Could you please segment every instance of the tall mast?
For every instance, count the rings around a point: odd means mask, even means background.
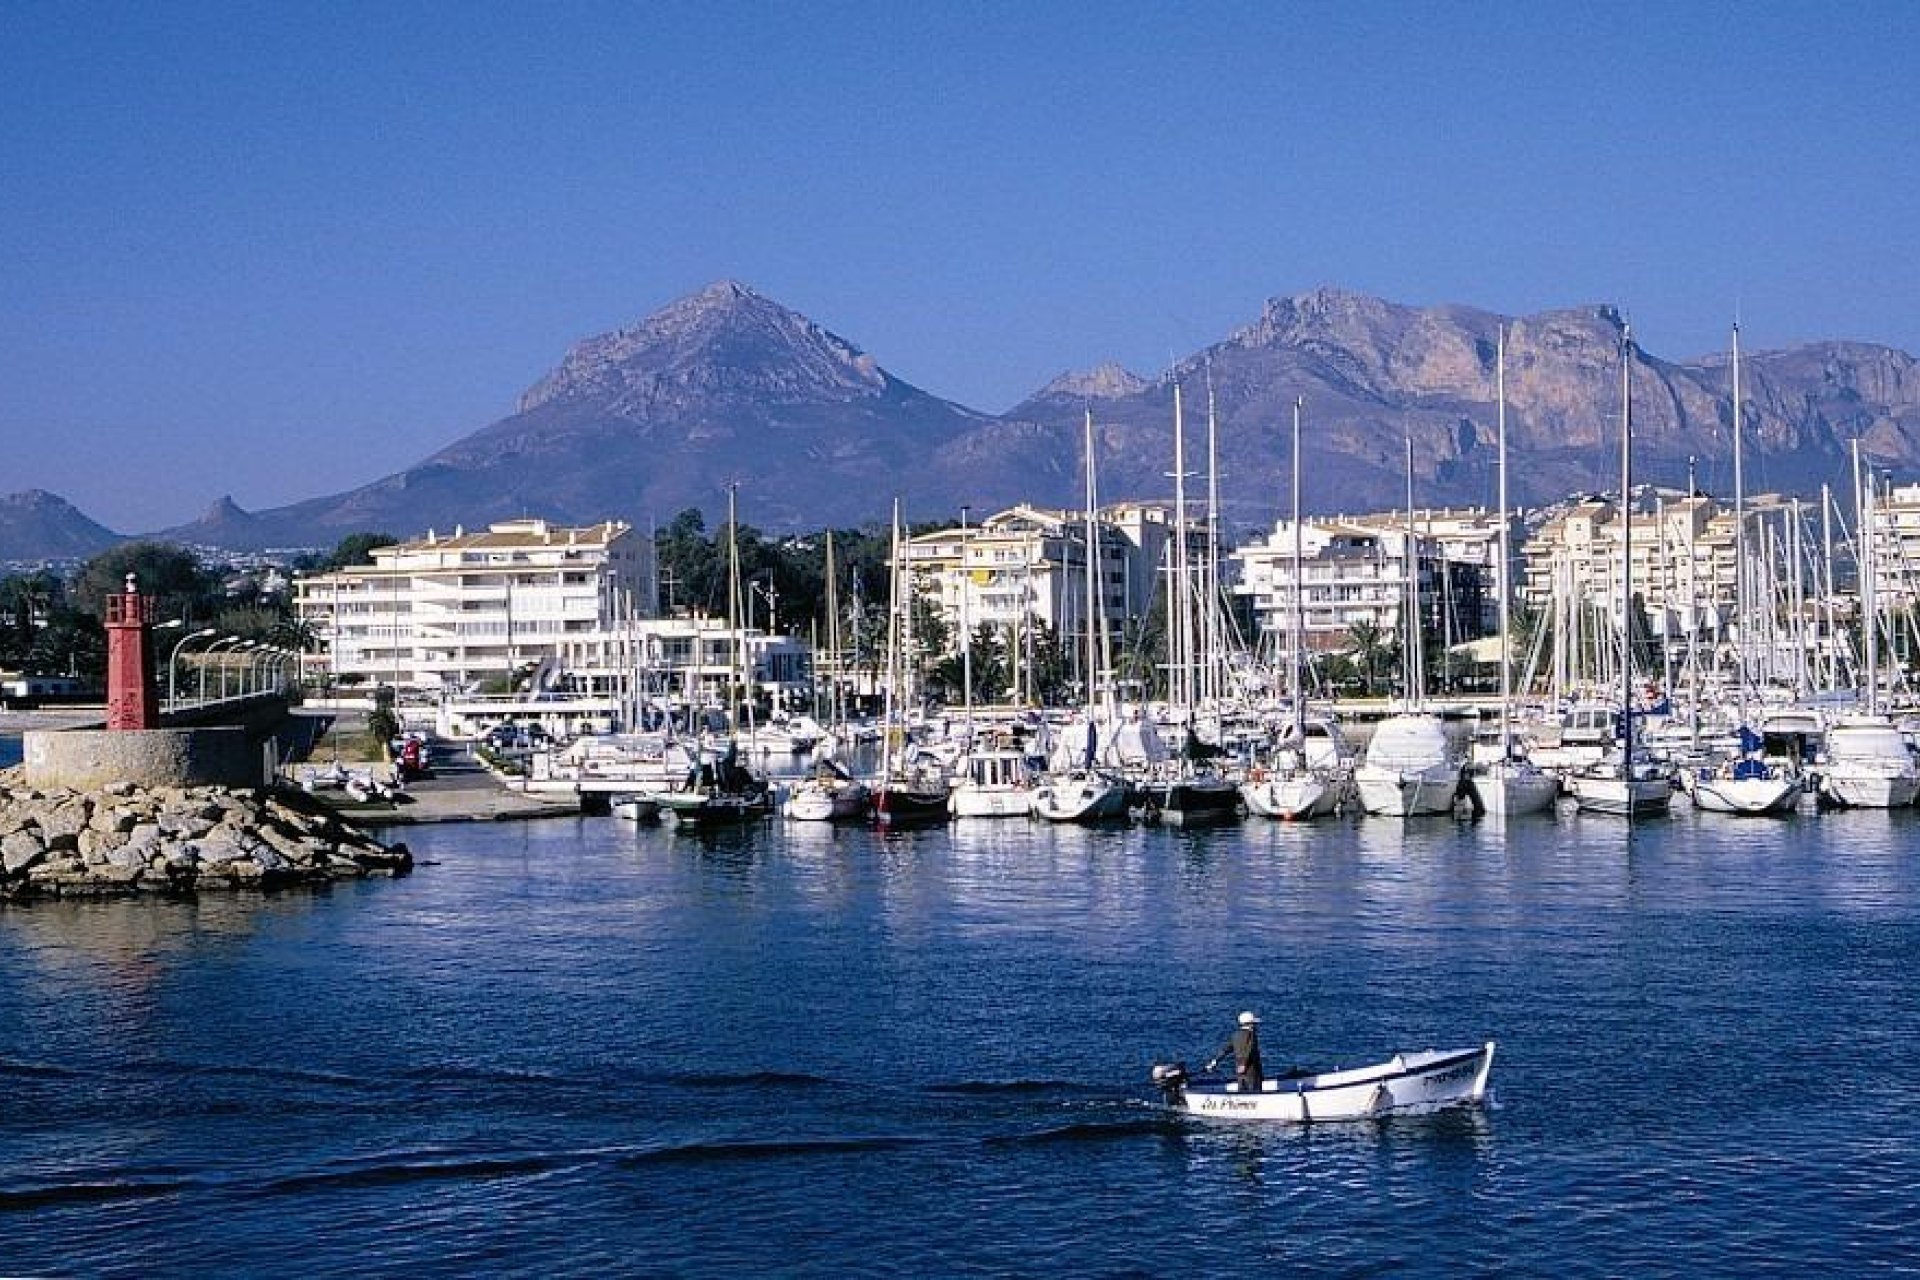
[[[1840,675],[1838,653],[1835,637],[1836,603],[1834,597],[1834,548],[1832,524],[1833,501],[1830,485],[1823,483],[1821,509],[1822,535],[1822,572],[1816,575],[1816,590],[1820,591],[1823,605],[1820,611],[1824,621],[1816,633],[1816,642],[1820,635],[1824,635],[1828,658],[1826,676],[1828,691],[1838,691]]]
[[[892,509],[887,646],[887,668],[883,725],[881,773],[883,778],[891,777],[893,772],[894,716],[899,703],[899,686],[901,634],[900,616],[901,594],[900,507],[896,496]]]
[[[1793,618],[1793,698],[1802,699],[1810,692],[1807,688],[1807,581],[1803,575],[1806,567],[1803,558],[1807,553],[1801,549],[1801,501],[1796,497],[1787,505],[1793,521],[1788,527],[1788,562],[1794,569],[1788,576],[1789,617]]]
[[[738,481],[728,484],[729,626],[733,633],[731,681],[734,689],[733,697],[741,700],[729,709],[728,723],[736,733],[739,713],[743,703],[751,716],[751,699],[747,696],[744,654],[746,639],[743,628],[744,607],[742,602],[737,527],[736,497]]]
[[[1695,544],[1695,531],[1699,508],[1695,479],[1695,460],[1691,455],[1688,460],[1688,507],[1686,547],[1689,631],[1688,635],[1689,719],[1691,744],[1697,748],[1700,722],[1700,707],[1698,649],[1700,637],[1700,602],[1698,586],[1698,566]]]
[[[1404,633],[1403,673],[1406,683],[1406,698],[1409,710],[1417,708],[1424,703],[1424,674],[1421,650],[1420,595],[1418,580],[1419,555],[1415,522],[1412,443],[1410,435],[1405,438],[1406,527],[1405,531],[1407,586],[1406,598],[1407,618]]]
[[[1190,661],[1194,650],[1191,609],[1189,605],[1190,589],[1186,534],[1186,517],[1184,435],[1181,383],[1176,379],[1174,386],[1174,460],[1173,589],[1169,594],[1170,613],[1168,631],[1171,701],[1190,710],[1193,704]]]
[[[1293,713],[1296,736],[1304,740],[1305,698],[1304,661],[1305,623],[1304,617],[1303,540],[1301,525],[1301,420],[1304,398],[1297,395],[1293,411],[1291,482],[1293,620],[1292,655]]]
[[[827,707],[830,724],[837,730],[841,721],[839,671],[841,650],[840,645],[837,584],[833,533],[830,528],[825,535],[825,565],[828,631],[827,642],[833,670]]]
[[[1216,418],[1214,389],[1210,360],[1207,366],[1208,413],[1207,418],[1208,477],[1207,520],[1207,557],[1203,572],[1205,613],[1203,618],[1205,699],[1216,700],[1225,694],[1219,667],[1225,650],[1217,580],[1219,560],[1218,531],[1219,516]]]
[[[1877,627],[1876,554],[1872,532],[1874,502],[1871,473],[1862,471],[1858,437],[1852,442],[1852,458],[1856,496],[1856,564],[1858,569],[1860,606],[1869,714],[1878,714],[1877,665]]]
[[[969,506],[962,504],[961,512],[959,560],[960,612],[964,718],[968,748],[972,747],[973,731],[973,705],[970,608],[971,582],[967,568],[970,539],[968,527]]]
[[[1732,413],[1735,522],[1734,537],[1734,614],[1738,643],[1735,651],[1738,719],[1742,726],[1746,724],[1748,701],[1748,664],[1750,643],[1746,585],[1747,565],[1742,458],[1743,406],[1740,372],[1739,326],[1736,322],[1732,331]]]
[[[1104,621],[1098,605],[1099,541],[1096,523],[1093,417],[1089,405],[1085,411],[1083,435],[1085,503],[1084,519],[1085,599],[1085,658],[1086,664],[1085,703],[1090,719],[1094,702],[1096,676],[1103,672],[1098,659],[1098,642],[1105,640]]]
[[[1629,768],[1633,755],[1632,679],[1631,506],[1631,414],[1630,379],[1632,344],[1630,326],[1623,324],[1621,347],[1621,500],[1622,536],[1621,540],[1622,646],[1621,670],[1623,769]]]
[[[1496,348],[1498,495],[1499,516],[1498,537],[1499,570],[1497,575],[1498,593],[1498,626],[1500,637],[1501,760],[1506,761],[1511,755],[1510,593],[1509,575],[1511,564],[1507,474],[1507,414],[1505,368],[1505,324],[1498,327]]]

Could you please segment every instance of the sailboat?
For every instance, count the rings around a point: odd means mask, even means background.
[[[1666,770],[1653,760],[1636,738],[1633,704],[1631,553],[1632,510],[1631,465],[1631,365],[1633,348],[1630,331],[1623,329],[1621,347],[1621,381],[1622,391],[1620,516],[1622,523],[1620,574],[1622,659],[1620,663],[1619,748],[1568,777],[1568,785],[1582,811],[1632,818],[1666,813],[1671,806],[1672,786]]]
[[[738,707],[728,718],[728,738],[718,755],[702,750],[680,786],[636,797],[657,806],[659,814],[683,825],[700,827],[737,825],[765,820],[772,814],[773,800],[765,779],[741,762]],[[744,636],[737,621],[744,613],[741,600],[735,486],[728,487],[729,572],[729,624],[734,636],[730,683],[740,700],[750,697],[744,662]]]
[[[1301,507],[1301,416],[1304,400],[1297,397],[1293,410],[1291,499],[1292,538],[1291,577],[1293,598],[1290,616],[1290,716],[1286,730],[1265,761],[1256,763],[1240,786],[1240,796],[1251,815],[1293,821],[1330,816],[1338,811],[1351,784],[1352,761],[1336,726],[1329,722],[1312,726],[1323,750],[1311,751],[1305,696],[1304,655],[1305,634]]]
[[[943,770],[929,755],[913,749],[905,732],[905,705],[911,700],[903,694],[905,675],[901,668],[902,655],[911,648],[911,616],[908,581],[902,554],[899,502],[895,500],[892,521],[891,579],[881,771],[872,791],[873,819],[879,826],[900,827],[941,823],[948,819],[949,787]]]
[[[1558,778],[1540,769],[1516,748],[1512,732],[1514,715],[1510,645],[1511,552],[1507,481],[1505,350],[1505,328],[1502,324],[1497,336],[1496,357],[1499,521],[1498,624],[1500,640],[1500,708],[1499,751],[1494,759],[1468,769],[1467,780],[1486,815],[1502,817],[1541,812],[1553,807],[1561,789]]]
[[[1411,438],[1406,447],[1407,518],[1405,562],[1407,575],[1403,640],[1403,669],[1409,710],[1387,717],[1377,725],[1352,778],[1364,812],[1373,816],[1407,817],[1450,813],[1460,792],[1464,762],[1462,749],[1452,741],[1439,717],[1422,709],[1424,684],[1421,642],[1418,542],[1414,522]]]
[[[1858,534],[1858,551],[1866,699],[1865,713],[1840,717],[1827,729],[1823,759],[1817,769],[1818,801],[1832,807],[1891,808],[1911,806],[1920,792],[1920,769],[1893,719],[1882,713],[1879,704],[1877,574],[1875,493],[1869,476],[1863,484],[1857,439],[1853,445]]]
[[[1098,525],[1092,412],[1088,408],[1084,417],[1085,497],[1084,522],[1086,669],[1088,681],[1088,695],[1084,719],[1069,726],[1069,731],[1079,733],[1082,747],[1064,768],[1051,769],[1042,776],[1030,795],[1029,810],[1034,817],[1053,822],[1093,822],[1127,817],[1129,790],[1123,777],[1099,765],[1100,730],[1095,711],[1095,693],[1104,701],[1107,723],[1112,726],[1117,719],[1107,633],[1099,588],[1101,543]],[[1074,748],[1064,741],[1062,746],[1071,752]]]
[[[781,809],[786,818],[805,821],[857,821],[866,818],[871,799],[869,785],[854,776],[832,756],[838,734],[829,731],[817,747],[809,774],[791,787]],[[829,652],[837,658],[840,651],[838,604],[833,534],[829,529],[825,536],[825,558]],[[826,714],[836,726],[840,725],[839,690],[836,678],[830,700],[832,707]]]
[[[1201,742],[1196,730],[1197,710],[1194,686],[1199,667],[1194,622],[1194,585],[1189,576],[1185,483],[1184,433],[1181,384],[1174,381],[1174,458],[1175,508],[1169,545],[1173,562],[1167,629],[1171,702],[1183,712],[1183,745],[1176,759],[1165,761],[1137,785],[1148,815],[1166,823],[1186,826],[1216,824],[1239,819],[1239,791],[1212,763],[1221,750]]]
[[[1762,758],[1763,738],[1750,727],[1748,720],[1753,625],[1747,607],[1744,489],[1742,469],[1743,403],[1741,394],[1739,328],[1734,326],[1731,353],[1734,486],[1734,615],[1739,641],[1735,677],[1738,713],[1735,731],[1736,757],[1716,767],[1682,775],[1683,785],[1698,809],[1744,816],[1790,813],[1798,802],[1804,781],[1796,770]]]

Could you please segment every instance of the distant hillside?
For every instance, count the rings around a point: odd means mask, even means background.
[[[347,533],[376,529],[403,535],[527,514],[583,523],[609,517],[663,522],[689,506],[719,518],[729,483],[738,483],[742,520],[770,531],[882,522],[897,495],[909,519],[932,519],[1024,500],[1070,506],[1079,502],[1081,421],[1089,406],[1095,416],[1101,487],[1107,498],[1171,496],[1173,382],[1182,384],[1190,471],[1205,468],[1211,391],[1223,500],[1236,530],[1270,521],[1285,490],[1291,403],[1306,399],[1303,490],[1312,510],[1394,507],[1404,500],[1404,442],[1412,438],[1417,496],[1422,503],[1489,504],[1494,498],[1496,334],[1506,326],[1514,501],[1535,504],[1617,483],[1622,318],[1604,304],[1511,319],[1464,306],[1409,307],[1330,288],[1270,301],[1255,321],[1153,379],[1111,365],[1056,379],[1006,415],[984,415],[898,380],[852,342],[734,282],[722,282],[673,303],[631,327],[580,342],[521,398],[515,412],[407,469],[348,492],[250,514],[224,501],[207,517],[164,535],[217,546],[330,545]],[[1877,466],[1920,466],[1920,381],[1913,356],[1873,344],[1823,343],[1749,355],[1746,361],[1748,472],[1755,486],[1806,492],[1845,478],[1847,447],[1856,436]],[[1730,381],[1725,356],[1675,363],[1636,349],[1632,367],[1637,474],[1646,481],[1678,482],[1690,457],[1700,459],[1702,483],[1724,488],[1731,445]]]
[[[13,562],[88,558],[123,540],[122,536],[93,521],[61,497],[38,489],[0,496],[0,561]]]

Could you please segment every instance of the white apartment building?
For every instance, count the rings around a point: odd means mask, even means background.
[[[1325,653],[1350,647],[1352,628],[1365,623],[1393,636],[1403,627],[1408,596],[1409,544],[1420,593],[1423,628],[1455,644],[1489,634],[1497,618],[1498,519],[1482,509],[1415,511],[1410,538],[1406,512],[1301,520],[1301,622],[1306,652]],[[1295,603],[1294,523],[1281,519],[1265,540],[1247,544],[1231,554],[1240,567],[1235,592],[1251,597],[1259,628],[1280,655],[1290,655]]]
[[[458,529],[371,551],[371,563],[298,579],[294,607],[327,644],[327,652],[311,657],[308,679],[470,697],[484,685],[531,675],[531,687],[543,694],[606,700],[610,708],[659,694],[694,703],[719,702],[741,676],[775,700],[790,699],[811,680],[811,655],[803,643],[702,616],[656,618],[657,574],[652,540],[618,520],[576,529],[528,519],[496,523],[480,534]]]
[[[1728,624],[1737,597],[1735,513],[1706,494],[1642,500],[1632,516],[1631,586],[1659,632],[1717,632]],[[1526,545],[1522,601],[1533,608],[1550,609],[1556,600],[1578,602],[1615,617],[1620,609],[1622,525],[1616,500],[1604,496],[1581,500],[1545,523]],[[1805,565],[1816,542],[1806,527],[1794,538],[1795,504],[1767,494],[1746,501],[1747,593],[1750,607],[1761,608],[1789,585],[1789,551],[1797,545]],[[1920,506],[1914,511],[1916,544],[1920,547]],[[1812,596],[1811,577],[1803,572],[1803,589]],[[1798,510],[1803,526],[1809,513]]]
[[[918,595],[934,604],[958,648],[961,637],[985,625],[1016,637],[1037,623],[1056,633],[1077,673],[1088,638],[1086,521],[1084,513],[1020,505],[985,517],[979,522],[920,535],[903,545],[903,557]],[[1123,503],[1100,509],[1095,522],[1097,544],[1094,616],[1117,642],[1129,620],[1146,615],[1161,584],[1172,521],[1170,504]],[[1204,529],[1189,530],[1189,550],[1196,564],[1207,551]]]
[[[1883,489],[1873,501],[1875,606],[1882,611],[1906,609],[1920,599],[1920,483]]]
[[[295,609],[328,645],[324,675],[332,680],[425,691],[466,690],[549,663],[590,668],[605,663],[616,620],[651,617],[656,612],[657,578],[652,541],[624,522],[610,521],[582,528],[558,527],[538,518],[493,523],[483,532],[436,533],[371,551],[371,563],[303,577],[295,582]]]

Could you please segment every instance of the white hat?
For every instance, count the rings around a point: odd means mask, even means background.
[[[1239,1014],[1238,1019],[1239,1026],[1251,1026],[1258,1025],[1260,1020],[1252,1011],[1246,1011]]]

